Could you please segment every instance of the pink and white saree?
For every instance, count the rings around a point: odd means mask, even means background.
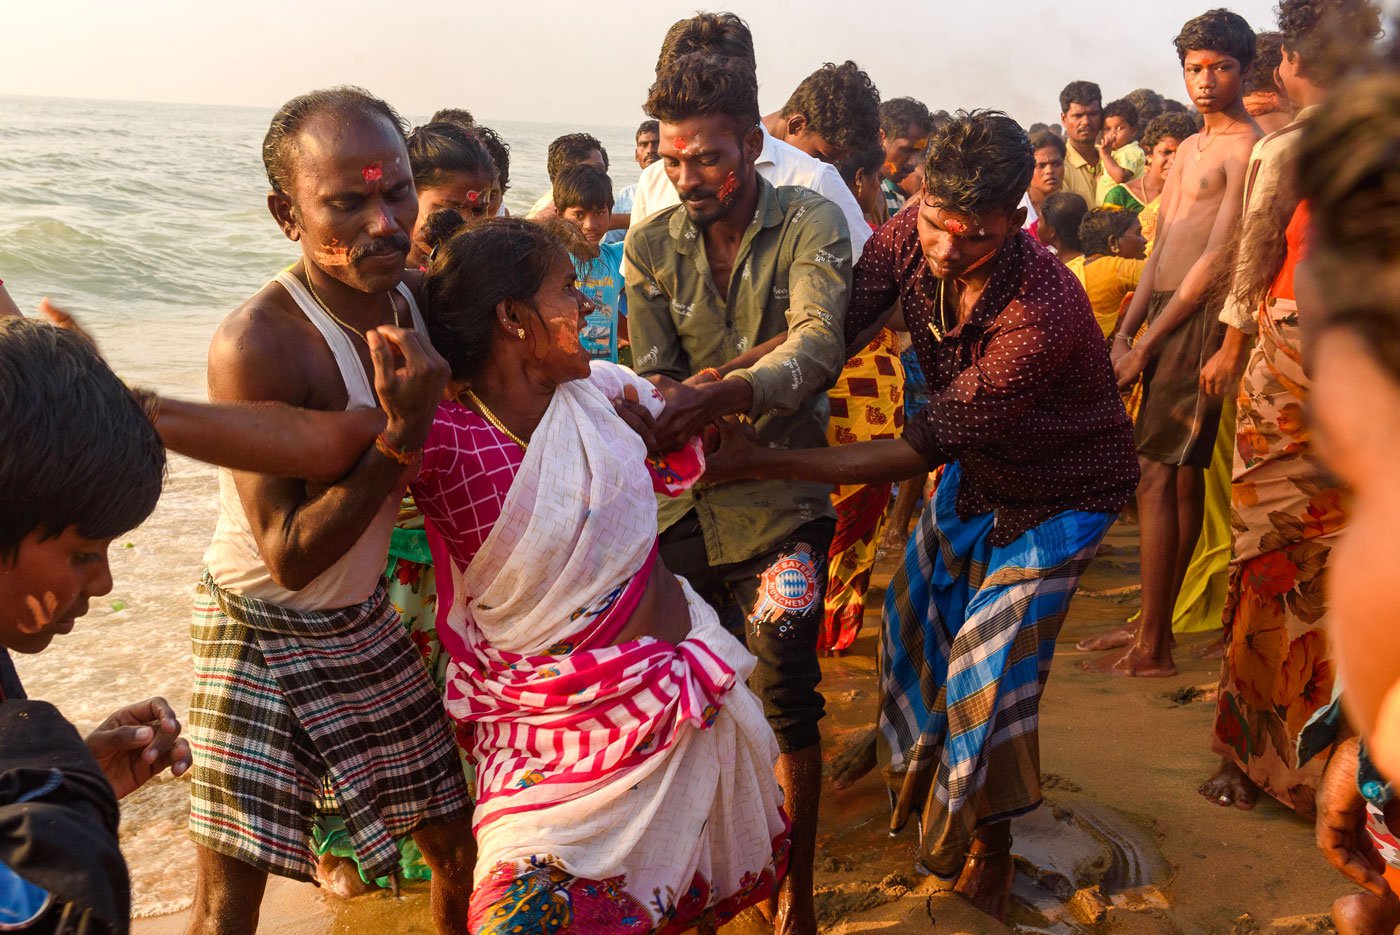
[[[534,435],[491,531],[466,567],[449,558],[454,597],[439,632],[449,656],[445,704],[450,715],[470,728],[478,791],[474,821],[479,853],[469,926],[472,932],[677,932],[701,922],[721,922],[768,895],[786,863],[786,821],[772,771],[778,750],[758,701],[744,684],[754,660],[683,580],[692,629],[679,645],[647,637],[609,646],[637,604],[657,563],[654,477],[641,442],[609,402],[634,380],[646,405],[660,411],[650,386],[623,368],[595,362],[593,380],[561,384]]]

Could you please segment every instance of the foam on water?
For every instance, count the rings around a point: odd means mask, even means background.
[[[44,294],[80,317],[121,376],[185,398],[204,398],[205,351],[220,318],[297,257],[296,247],[283,238],[265,209],[267,187],[258,152],[272,110],[0,97],[0,277],[21,308],[31,311]],[[43,654],[16,660],[30,696],[54,702],[84,731],[121,705],[160,693],[182,713],[188,708],[191,680],[188,622],[191,590],[216,518],[217,491],[214,470],[175,456],[160,505],[146,524],[114,545],[111,557],[115,586],[111,596],[95,601],[88,616]],[[139,916],[172,911],[188,905],[193,883],[193,850],[184,831],[189,786],[182,780],[166,780],[142,790],[123,803],[122,845],[133,872],[134,909]],[[609,149],[617,188],[635,181],[631,128],[595,128],[485,120],[512,145],[510,210],[521,214],[546,187],[545,158],[548,141],[565,132],[589,128]]]

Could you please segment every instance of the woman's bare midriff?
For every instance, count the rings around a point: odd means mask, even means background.
[[[637,606],[611,645],[619,645],[646,635],[671,643],[679,643],[688,636],[691,626],[690,611],[679,580],[658,559],[646,588]]]

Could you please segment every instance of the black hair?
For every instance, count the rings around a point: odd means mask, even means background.
[[[874,176],[880,171],[885,158],[884,149],[877,144],[863,149],[853,149],[841,160],[836,165],[837,170],[844,182],[850,187],[854,186],[857,172],[862,169],[866,170],[867,175]]]
[[[1327,283],[1327,324],[1348,328],[1364,338],[1376,358],[1394,378],[1400,378],[1400,241],[1400,74],[1390,70],[1340,84],[1317,114],[1305,123],[1298,146],[1298,195],[1308,201],[1312,215],[1311,263],[1317,281]]]
[[[560,240],[538,223],[514,218],[496,218],[465,228],[438,246],[422,282],[423,310],[431,342],[446,359],[455,380],[466,382],[477,376],[491,355],[500,331],[496,309],[501,302],[514,301],[530,309],[552,265],[561,260],[568,263],[568,254]]]
[[[1282,60],[1282,33],[1270,31],[1256,32],[1255,52],[1253,68],[1243,82],[1242,91],[1245,96],[1260,93],[1280,93],[1284,90],[1276,83],[1275,72]]]
[[[1162,114],[1152,120],[1141,134],[1140,145],[1149,156],[1163,138],[1175,138],[1179,144],[1198,132],[1195,123],[1189,115],[1183,112],[1170,111]]]
[[[729,116],[734,122],[736,133],[740,138],[760,122],[756,76],[743,63],[711,54],[696,53],[679,58],[666,70],[659,74],[651,88],[644,108],[645,112],[663,122],[674,123],[697,116],[719,114]]]
[[[1064,87],[1060,94],[1059,99],[1062,114],[1068,113],[1071,105],[1076,104],[1087,107],[1093,105],[1102,107],[1102,93],[1099,85],[1093,82],[1079,80],[1072,82]]]
[[[932,133],[925,158],[924,186],[929,200],[947,209],[973,215],[993,210],[1014,211],[1024,195],[1034,172],[1034,158],[1030,142],[1024,130],[1005,113],[993,110],[977,110],[972,112],[960,111],[944,126]]]
[[[1277,12],[1283,49],[1300,57],[1300,75],[1320,87],[1331,87],[1352,69],[1381,32],[1381,12],[1370,0],[1281,0]]]
[[[1055,148],[1062,159],[1067,156],[1067,145],[1063,139],[1048,129],[1042,129],[1041,131],[1031,134],[1029,138],[1032,154],[1043,148]]]
[[[926,105],[912,97],[901,97],[882,101],[879,106],[879,123],[887,138],[891,140],[901,137],[911,126],[916,127],[921,134],[925,135],[933,130],[933,119]]]
[[[1179,101],[1172,99],[1164,99],[1163,104],[1163,113],[1179,113],[1188,114],[1192,111],[1187,105]]]
[[[350,86],[339,86],[310,92],[287,101],[273,116],[262,145],[262,158],[271,188],[279,195],[290,197],[293,153],[298,136],[310,118],[323,112],[347,119],[353,117],[385,120],[403,140],[406,135],[406,124],[390,105],[361,88]]]
[[[549,144],[547,154],[547,175],[552,182],[564,168],[585,162],[593,151],[597,151],[601,154],[605,171],[609,165],[607,152],[599,140],[590,134],[581,132],[566,134],[556,138]]]
[[[1242,70],[1248,70],[1254,59],[1256,39],[1254,31],[1243,17],[1227,9],[1217,7],[1188,21],[1173,41],[1182,65],[1190,51],[1211,51],[1226,54],[1238,61]]]
[[[482,125],[473,125],[469,131],[470,135],[479,140],[486,148],[491,157],[497,173],[497,180],[503,192],[509,188],[510,152],[510,147],[493,129]]]
[[[1139,127],[1139,115],[1136,107],[1126,99],[1119,99],[1106,104],[1102,111],[1102,115],[1105,120],[1110,117],[1117,117],[1121,119],[1129,126],[1135,129]]]
[[[453,235],[466,224],[466,219],[461,212],[453,208],[441,208],[429,214],[417,231],[419,240],[428,247],[430,253]]]
[[[1042,227],[1047,227],[1061,243],[1075,250],[1082,251],[1079,233],[1081,223],[1088,210],[1087,203],[1083,197],[1073,192],[1060,191],[1049,195],[1042,204],[1039,223]]]
[[[586,211],[611,210],[614,204],[612,185],[608,174],[592,165],[580,164],[563,169],[553,182],[553,200],[556,210],[560,213],[569,208],[580,207]]]
[[[484,172],[494,177],[497,171],[491,156],[482,142],[458,125],[447,122],[433,122],[414,129],[407,138],[407,147],[415,186],[419,191],[440,186],[448,182],[450,174]]]
[[[655,119],[648,119],[641,122],[634,135],[634,143],[645,133],[652,133],[659,134],[659,122]]]
[[[805,117],[810,130],[842,150],[862,148],[878,143],[880,94],[870,78],[854,61],[849,60],[840,65],[826,63],[802,81],[792,93],[781,111],[782,117],[800,114]]]
[[[756,62],[752,34],[746,22],[735,14],[726,12],[714,13],[700,13],[688,19],[678,21],[669,28],[663,40],[656,67],[658,76],[681,58],[692,54],[703,53],[737,60],[756,76]]]
[[[1077,232],[1080,248],[1088,256],[1111,254],[1109,243],[1111,238],[1121,238],[1132,226],[1138,217],[1134,212],[1111,206],[1103,206],[1088,210],[1083,216],[1079,224]],[[1060,232],[1059,227],[1055,227],[1056,234]]]
[[[430,123],[444,122],[452,123],[464,128],[469,128],[475,126],[475,120],[471,112],[463,108],[441,108],[430,117]]]
[[[31,319],[11,316],[0,318],[0,425],[4,425],[5,441],[0,447],[0,560],[13,561],[23,540],[36,531],[42,539],[54,538],[73,526],[85,539],[112,539],[138,526],[152,513],[162,490],[166,460],[161,440],[140,405],[88,341],[73,332]]]
[[[1139,125],[1144,127],[1163,112],[1164,97],[1151,89],[1140,88],[1125,94],[1124,99],[1133,104],[1138,111]]]

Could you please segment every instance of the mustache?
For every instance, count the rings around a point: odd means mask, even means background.
[[[386,237],[376,238],[366,243],[357,245],[350,250],[348,260],[351,265],[356,265],[368,258],[398,253],[405,254],[409,253],[411,249],[410,239],[406,234],[397,233]]]
[[[683,202],[695,202],[717,198],[717,192],[713,190],[703,189],[696,189],[688,192],[680,196]]]

